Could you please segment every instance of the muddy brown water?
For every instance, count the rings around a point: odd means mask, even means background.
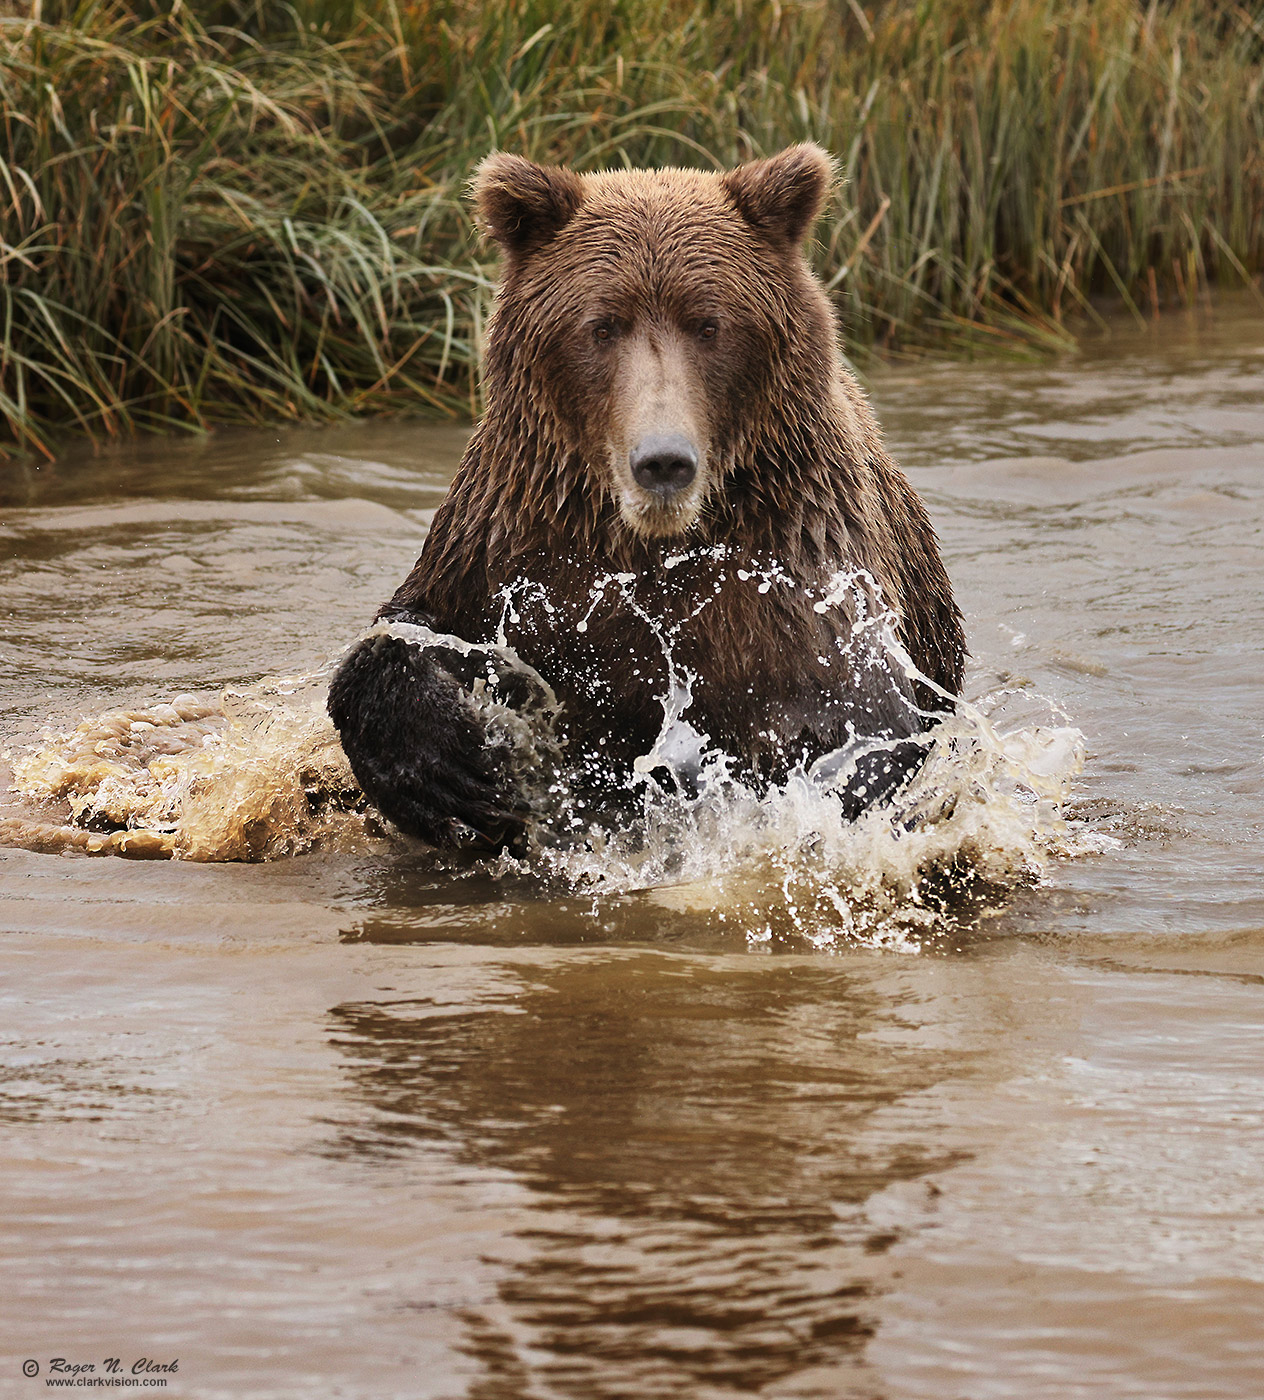
[[[0,1193],[0,1395],[44,1394],[50,1363],[179,1362],[165,1393],[201,1397],[881,1397],[885,1400],[1264,1396],[1264,315],[1235,304],[1213,318],[1168,317],[1053,365],[930,365],[876,374],[871,390],[895,451],[930,504],[970,626],[974,696],[1006,684],[1054,699],[1086,737],[1087,762],[1066,815],[1089,840],[1050,863],[1040,884],[988,902],[921,946],[753,937],[740,920],[716,920],[722,889],[563,894],[475,867],[454,873],[408,847],[377,839],[260,864],[145,863],[0,849]],[[114,455],[3,469],[0,734],[13,751],[92,712],[312,671],[354,636],[410,566],[464,441],[462,429],[390,424],[145,444]]]

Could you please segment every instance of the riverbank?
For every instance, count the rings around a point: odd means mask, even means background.
[[[762,0],[715,13],[705,0],[576,0],[566,8],[525,0],[489,12],[469,4],[228,1],[137,10],[91,0],[0,18],[0,99],[7,151],[0,174],[4,218],[0,264],[0,454],[18,448],[52,455],[69,432],[102,439],[144,429],[326,419],[394,411],[477,412],[477,346],[493,288],[494,258],[477,241],[461,191],[478,158],[496,146],[585,168],[666,163],[726,166],[807,138],[838,154],[840,187],[817,231],[816,257],[855,353],[1018,351],[1069,347],[1100,296],[1114,297],[1142,319],[1215,286],[1257,282],[1264,260],[1264,24],[1241,6],[1101,0],[964,3],[819,6]]]

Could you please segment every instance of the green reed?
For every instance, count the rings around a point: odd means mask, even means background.
[[[451,412],[476,409],[478,342],[495,272],[461,197],[480,156],[497,147],[589,168],[671,163],[719,168],[811,138],[838,154],[841,178],[813,252],[853,346],[886,349],[1064,348],[1105,296],[1145,318],[1218,282],[1252,282],[1264,264],[1264,8],[1223,0],[991,0],[513,0],[491,7],[465,0],[245,0],[137,6],[89,0],[0,20],[0,408],[8,441],[48,450],[67,426],[100,436],[141,427],[319,417],[421,406]]]
[[[426,257],[410,231],[423,229],[448,195],[393,179],[381,156],[385,115],[354,61],[372,56],[297,32],[266,46],[186,17],[137,19],[121,6],[89,1],[54,22],[0,20],[6,51],[0,73],[3,131],[0,146],[0,407],[11,441],[48,450],[58,429],[69,426],[98,437],[141,427],[308,418],[387,409],[405,402],[468,411],[474,354],[469,329],[489,291],[484,276],[465,261]]]

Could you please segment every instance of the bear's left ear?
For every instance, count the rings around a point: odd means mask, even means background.
[[[812,143],[804,143],[789,148],[775,156],[740,166],[722,177],[724,187],[745,220],[758,232],[776,241],[783,241],[792,247],[800,242],[819,213],[834,173],[833,161],[822,148]]]
[[[583,189],[579,176],[560,167],[539,165],[520,157],[494,152],[482,161],[471,184],[479,221],[506,254],[520,256],[548,242],[575,214],[583,202]]]

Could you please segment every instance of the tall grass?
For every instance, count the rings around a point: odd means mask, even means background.
[[[838,153],[844,174],[814,253],[855,347],[1062,346],[1105,295],[1144,317],[1217,281],[1251,281],[1264,265],[1264,8],[1222,0],[765,0],[431,0],[229,0],[128,10],[110,0],[85,0],[52,16],[0,19],[0,407],[9,441],[49,449],[64,425],[101,435],[142,426],[320,416],[420,405],[457,412],[477,405],[477,339],[493,272],[460,199],[476,160],[495,146],[584,168],[669,163],[721,167],[810,138]]]
[[[384,409],[406,401],[450,409],[468,404],[473,352],[469,328],[488,289],[481,272],[447,256],[451,233],[431,258],[421,233],[449,199],[449,191],[395,181],[368,152],[384,145],[386,112],[354,64],[364,45],[334,46],[296,27],[265,46],[241,31],[208,27],[190,16],[138,18],[121,5],[89,0],[56,21],[0,21],[7,51],[0,75],[3,129],[0,145],[0,408],[11,440],[48,452],[59,427],[104,436],[140,427],[327,416]]]
[[[1140,315],[1171,295],[1188,301],[1207,282],[1248,279],[1264,265],[1264,7],[1191,0],[892,0],[879,5],[839,0],[574,0],[560,9],[550,0],[515,0],[495,14],[465,5],[436,25],[431,5],[404,8],[412,47],[431,52],[449,100],[441,119],[423,130],[416,156],[440,183],[459,179],[475,153],[493,144],[582,167],[668,163],[725,165],[814,138],[841,157],[844,179],[819,235],[818,267],[838,299],[853,344],[1067,343],[1069,313],[1093,314],[1093,299],[1107,293]]]

